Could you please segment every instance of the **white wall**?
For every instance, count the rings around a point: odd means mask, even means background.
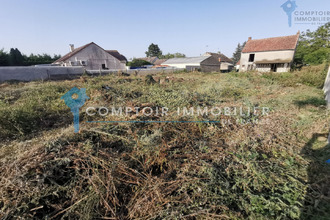
[[[171,67],[179,68],[179,69],[183,68],[184,69],[188,66],[200,66],[200,63],[187,63],[183,64],[163,64]]]
[[[268,60],[270,62],[268,63],[273,63],[278,60],[278,63],[291,63],[293,60],[295,52],[294,50],[287,50],[285,51],[275,51],[263,52],[247,53],[243,53],[241,54],[240,67],[240,71],[245,72],[243,71],[247,71],[248,65],[253,65],[251,64],[261,62],[266,64]],[[278,68],[278,72],[286,72],[290,70],[290,65],[287,66],[289,67],[283,68]],[[255,58],[254,62],[249,62],[250,53],[251,54],[255,54]],[[260,71],[266,72],[270,72],[270,68],[261,68]]]

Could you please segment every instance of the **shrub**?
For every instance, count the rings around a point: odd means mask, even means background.
[[[127,63],[127,66],[130,66],[132,68],[136,68],[143,67],[145,65],[152,65],[152,64],[144,60],[139,60],[135,59],[132,61]]]
[[[309,54],[308,54],[304,57],[306,62],[312,64],[322,64],[324,62],[328,60],[330,60],[330,48],[321,48],[319,49]]]
[[[263,72],[262,77],[271,81],[274,82],[278,83],[283,86],[290,87],[294,87],[300,84],[303,84],[309,86],[320,88],[322,88],[324,84],[328,68],[328,65],[324,64],[321,65],[315,66],[308,66],[301,69],[302,70],[295,71],[291,73],[276,73],[272,72],[268,73],[264,73]]]

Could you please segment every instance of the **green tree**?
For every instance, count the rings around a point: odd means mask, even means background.
[[[185,58],[186,56],[186,55],[182,53],[178,53],[178,52],[173,54],[169,53],[165,55],[163,55],[159,58],[165,59],[178,58]]]
[[[320,27],[315,31],[306,30],[306,32],[302,32],[299,39],[298,45],[296,51],[294,63],[296,67],[306,64],[318,64],[322,63],[327,60],[329,60],[330,46],[329,41],[330,43],[330,22]]]
[[[20,51],[16,48],[15,49],[11,48],[10,50],[9,57],[9,65],[12,66],[22,66],[24,63],[24,58]]]
[[[153,43],[148,47],[148,51],[145,52],[146,56],[149,57],[156,57],[161,58],[162,54],[162,52],[157,44],[153,44]]]
[[[9,64],[9,57],[8,53],[3,50],[5,49],[1,49],[0,52],[0,66],[8,66]]]
[[[321,46],[321,48],[304,56],[304,59],[306,63],[313,64],[321,64],[326,60],[330,60],[330,48],[322,48]]]
[[[236,48],[234,54],[233,52],[233,56],[232,58],[234,66],[238,61],[239,61],[241,57],[241,53],[242,51],[245,46],[246,42],[245,42],[241,45],[239,42]]]
[[[52,63],[61,57],[60,55],[54,55],[52,58],[52,56],[48,54],[44,54],[40,55],[41,54],[35,55],[33,53],[28,56],[24,55],[23,54],[24,58],[24,65],[30,66],[31,65],[46,64],[50,64]]]
[[[21,65],[28,66],[40,64],[50,64],[57,60],[61,57],[60,55],[56,55],[52,56],[48,54],[41,54],[43,55],[38,54],[36,55],[32,53],[28,56],[23,54],[17,49],[11,48],[9,53],[5,52],[4,49],[0,49],[0,66],[23,66]]]

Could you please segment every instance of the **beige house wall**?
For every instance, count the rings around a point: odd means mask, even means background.
[[[92,44],[87,47],[68,59],[61,65],[66,66],[81,66],[80,60],[81,61],[85,61],[87,66],[83,66],[88,70],[97,70],[102,69],[102,64],[105,64],[106,68],[110,70],[123,70],[127,69],[125,63],[120,62],[119,60],[108,53],[101,48],[94,44]]]
[[[240,67],[240,72],[244,72],[250,70],[249,67],[253,69],[257,70],[261,72],[270,72],[271,70],[271,64],[277,63],[278,64],[284,64],[277,68],[277,72],[286,72],[290,71],[291,64],[293,60],[295,52],[294,50],[286,50],[284,51],[275,51],[248,53],[243,53],[241,54]],[[249,62],[250,53],[251,54],[255,54],[255,57],[254,62]],[[257,63],[258,64],[262,64],[262,67],[258,67]]]

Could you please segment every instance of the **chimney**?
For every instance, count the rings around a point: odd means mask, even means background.
[[[249,37],[248,40],[252,40],[252,37]]]
[[[74,44],[70,44],[69,47],[70,45],[70,52],[73,52],[74,48]]]
[[[300,35],[300,30],[298,30],[297,35]]]

